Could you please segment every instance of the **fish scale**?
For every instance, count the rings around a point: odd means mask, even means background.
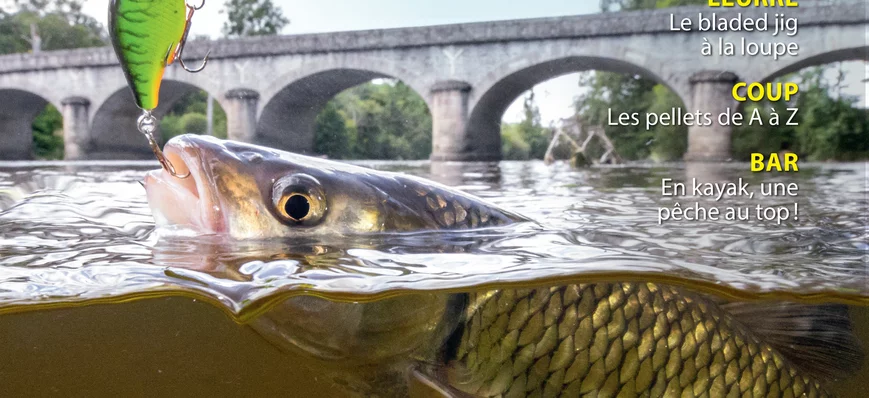
[[[516,221],[513,217],[491,208],[458,196],[439,190],[430,189],[424,186],[419,186],[414,189],[416,194],[425,200],[425,209],[438,226],[445,229],[454,229],[477,228],[509,224]]]
[[[675,287],[650,283],[572,284],[550,288],[494,291],[470,295],[465,314],[467,321],[450,367],[450,385],[475,396],[498,397],[573,397],[584,396],[607,397],[768,397],[829,397],[818,380],[801,374],[787,359],[740,324],[713,302]]]
[[[711,296],[665,285],[632,283],[595,283],[535,289],[503,289],[474,293],[450,293],[433,306],[445,308],[430,313],[417,307],[416,294],[398,295],[387,300],[351,304],[342,302],[311,308],[302,302],[284,304],[257,319],[257,330],[283,346],[333,358],[336,349],[346,358],[362,363],[389,362],[384,375],[348,375],[355,390],[397,397],[405,386],[409,392],[455,396],[458,389],[479,396],[630,396],[716,396],[827,396],[819,382],[832,382],[854,375],[865,360],[845,306],[833,304],[804,304],[781,301],[725,302]],[[152,206],[173,216],[173,224],[198,223],[202,230],[244,239],[346,236],[370,233],[460,229],[510,224],[528,219],[452,189],[414,177],[375,171],[214,138],[186,136],[171,140],[166,147],[192,157],[190,172],[200,181],[195,190],[166,183],[164,172],[150,173],[146,186]],[[303,228],[282,218],[281,198],[299,192],[330,212],[314,215]],[[210,210],[218,203],[220,216],[192,218],[177,208]],[[425,320],[412,325],[394,324],[403,311],[420,312]],[[287,315],[299,310],[319,321],[311,324]],[[347,338],[321,340],[337,331],[346,333]],[[370,320],[374,328],[353,320]],[[494,239],[486,235],[477,245]]]

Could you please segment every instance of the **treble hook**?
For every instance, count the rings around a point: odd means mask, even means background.
[[[191,6],[190,3],[185,3],[187,7],[192,9],[195,10],[199,10],[203,8],[205,3],[205,0],[201,0],[199,5],[197,6]]]
[[[181,66],[185,71],[192,73],[197,73],[203,70],[206,66],[208,61],[208,57],[210,53],[210,49],[206,54],[200,66],[194,69],[187,67],[185,63],[181,57],[183,52],[183,47],[180,53],[178,59]]]
[[[178,174],[174,166],[166,157],[160,148],[153,134],[156,129],[157,120],[151,113],[150,111],[143,111],[142,115],[138,118],[137,123],[138,131],[144,135],[148,140],[150,146],[160,164],[168,173],[174,177],[181,179],[186,178],[191,175],[189,171],[182,175]]]
[[[190,3],[185,3],[188,9],[185,29],[182,37],[177,49],[174,59],[178,61],[184,70],[191,73],[197,73],[203,70],[207,64],[210,53],[210,49],[206,54],[200,66],[193,69],[189,68],[185,63],[183,59],[183,53],[187,40],[191,25],[191,22],[194,12],[204,7],[205,0],[201,0],[198,6],[191,5]]]

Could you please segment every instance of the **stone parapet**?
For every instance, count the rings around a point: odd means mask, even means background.
[[[697,12],[714,13],[719,17],[731,18],[741,13],[744,17],[754,17],[779,9],[762,7],[749,9],[731,8],[711,9],[707,7],[681,7],[659,10],[603,13],[585,15],[401,28],[231,39],[212,41],[190,40],[184,58],[200,59],[210,50],[210,59],[254,57],[289,54],[310,54],[326,52],[354,51],[501,42],[564,39],[643,34],[647,33],[674,34],[669,30],[671,13],[677,21],[683,18],[696,18]],[[113,50],[109,47],[70,50],[48,51],[37,54],[15,54],[0,56],[0,73],[34,70],[66,68],[81,66],[115,66],[118,62]],[[865,2],[857,0],[814,4],[807,2],[799,7],[787,9],[787,17],[798,17],[800,29],[815,25],[843,25],[868,23],[869,19]]]

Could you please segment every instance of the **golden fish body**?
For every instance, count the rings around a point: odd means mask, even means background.
[[[371,302],[335,302],[316,297],[291,297],[252,321],[251,326],[281,348],[302,352],[341,365],[340,378],[355,378],[344,384],[365,395],[397,396],[422,391],[450,396],[467,394],[488,397],[619,397],[828,397],[822,383],[856,370],[863,358],[845,307],[832,305],[811,306],[789,303],[730,303],[682,288],[652,283],[594,283],[535,289],[505,289],[463,294],[419,292]],[[184,135],[167,142],[166,155],[193,178],[181,181],[161,171],[149,173],[145,184],[149,202],[159,222],[225,235],[236,239],[354,237],[372,233],[462,229],[497,226],[528,219],[456,190],[420,178],[372,170],[236,142]]]
[[[822,397],[829,396],[818,380],[804,373],[788,359],[741,324],[716,304],[703,297],[678,288],[650,283],[577,284],[532,290],[500,290],[470,295],[465,324],[455,354],[448,360],[447,383],[463,392],[482,397],[584,397]]]

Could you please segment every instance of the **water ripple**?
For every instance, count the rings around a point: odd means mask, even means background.
[[[800,220],[786,224],[724,222],[658,223],[656,208],[672,201],[659,195],[661,177],[684,179],[704,174],[681,164],[670,167],[627,167],[572,170],[564,165],[545,166],[541,163],[503,162],[499,164],[445,164],[377,162],[368,166],[416,174],[466,189],[541,222],[497,229],[449,233],[430,232],[402,235],[360,236],[340,239],[228,242],[215,238],[164,237],[154,227],[140,184],[145,169],[137,166],[73,166],[0,169],[0,310],[23,305],[101,299],[165,291],[187,291],[215,300],[238,314],[250,305],[287,292],[363,296],[410,290],[457,290],[479,285],[522,283],[545,278],[589,278],[602,275],[656,277],[735,289],[750,294],[781,292],[799,295],[836,294],[869,301],[869,252],[865,165],[802,165],[799,176],[769,176],[769,181],[799,181]],[[753,178],[739,168],[720,166],[711,177],[720,179]],[[727,205],[747,205],[776,201],[733,199]]]

